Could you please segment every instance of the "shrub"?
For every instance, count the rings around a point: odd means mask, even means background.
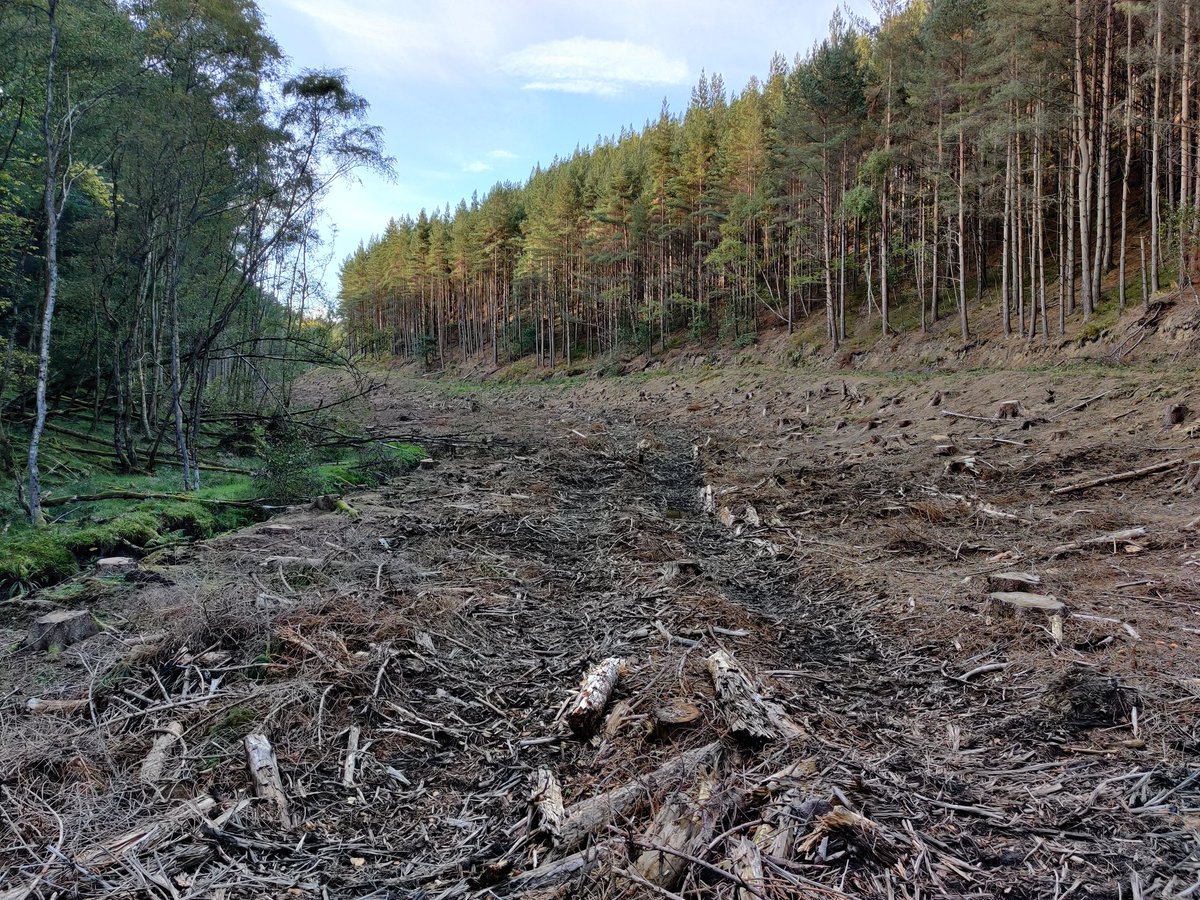
[[[279,502],[291,502],[311,497],[320,492],[322,480],[316,466],[316,455],[310,445],[304,441],[297,431],[289,428],[276,432],[264,455],[262,469],[255,475],[255,482],[261,495],[265,498]]]

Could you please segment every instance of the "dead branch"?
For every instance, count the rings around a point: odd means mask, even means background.
[[[1137,469],[1100,477],[1054,489],[1050,492],[1055,495],[1061,495],[1080,491],[1107,484],[1131,480],[1171,469],[1180,466],[1186,461],[1182,458],[1177,458]]]

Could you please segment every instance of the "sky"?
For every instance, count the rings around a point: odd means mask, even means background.
[[[664,100],[673,112],[683,112],[702,71],[721,74],[728,91],[741,90],[752,76],[763,77],[776,50],[790,60],[826,35],[835,0],[590,0],[258,0],[267,25],[295,69],[333,68],[346,70],[352,89],[371,102],[370,122],[383,128],[387,154],[395,159],[393,178],[370,174],[333,188],[325,204],[328,266],[322,279],[330,296],[336,295],[338,264],[361,243],[382,232],[389,219],[455,205],[476,191],[482,198],[496,181],[524,182],[536,164],[545,164],[629,127],[637,129],[657,117]],[[869,0],[850,0],[842,6],[874,21]]]

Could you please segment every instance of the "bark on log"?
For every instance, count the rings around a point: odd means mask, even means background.
[[[282,826],[287,830],[291,827],[287,796],[283,788],[280,771],[274,750],[267,736],[262,734],[248,734],[245,739],[248,768],[254,784],[256,796],[274,806]]]
[[[180,722],[171,722],[154,741],[149,752],[143,761],[140,772],[140,779],[142,783],[153,786],[165,780],[170,781],[174,779],[164,777],[167,773],[168,765],[181,741],[184,730]]]
[[[684,851],[700,826],[694,814],[694,805],[685,794],[677,794],[665,800],[644,835],[644,841],[665,849],[645,849],[635,861],[632,868],[649,881],[668,889],[672,888],[683,874],[686,868],[686,860],[669,851]]]
[[[581,683],[578,695],[567,714],[566,719],[573,732],[582,737],[590,734],[596,726],[625,667],[625,661],[617,657],[610,657],[594,665],[588,672]]]
[[[1107,484],[1131,480],[1165,471],[1180,466],[1186,461],[1182,458],[1176,458],[1140,468],[1100,477],[1053,489],[1051,493],[1056,496],[1080,491]]]
[[[732,657],[723,650],[718,650],[707,659],[707,666],[715,688],[718,702],[731,732],[744,738],[768,740],[779,737],[792,738],[802,734],[802,729],[776,704],[765,699]]]
[[[541,767],[535,772],[529,801],[533,832],[547,837],[553,846],[557,846],[560,841],[565,814],[561,787],[554,773],[546,767]]]
[[[676,756],[654,771],[638,777],[615,789],[579,802],[566,809],[561,834],[561,848],[569,850],[575,848],[592,834],[621,818],[627,817],[643,806],[654,796],[685,780],[691,778],[702,769],[715,768],[720,756],[720,742],[714,742]]]
[[[30,627],[25,646],[29,649],[35,651],[45,650],[54,647],[64,648],[87,638],[99,632],[99,626],[89,610],[57,610],[35,620]]]

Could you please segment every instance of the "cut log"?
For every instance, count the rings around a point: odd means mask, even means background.
[[[259,533],[267,535],[288,535],[294,532],[294,527],[286,524],[268,524],[261,526],[258,530]]]
[[[654,771],[638,777],[617,788],[574,804],[566,809],[561,834],[561,848],[567,850],[574,849],[591,835],[620,819],[628,817],[644,806],[653,797],[664,792],[678,783],[691,779],[701,770],[715,768],[720,756],[721,748],[719,742],[713,742],[674,757]]]
[[[754,900],[763,896],[762,891],[764,876],[761,848],[755,841],[739,836],[731,844],[729,852],[729,868],[732,873],[740,878],[744,885],[738,885],[736,895],[739,900]]]
[[[308,569],[320,569],[324,564],[324,560],[320,558],[280,555],[267,557],[259,564],[264,567],[271,566],[277,566],[285,568]]]
[[[802,729],[776,704],[765,699],[732,657],[722,649],[708,657],[707,665],[723,715],[731,731],[742,738],[768,740],[779,737],[792,738],[803,734]]]
[[[549,839],[552,846],[557,846],[560,840],[565,814],[561,787],[554,773],[546,767],[541,767],[535,772],[529,802],[533,833],[542,835]]]
[[[990,598],[1019,610],[1038,609],[1053,613],[1060,613],[1064,608],[1064,603],[1053,596],[1030,593],[1022,591],[997,591],[989,594]]]
[[[994,573],[988,576],[988,584],[993,591],[1002,592],[1021,592],[1040,586],[1041,578],[1035,574],[1021,572],[1008,571]]]
[[[287,795],[284,790],[275,752],[266,734],[247,734],[244,742],[246,750],[248,767],[253,781],[256,796],[274,806],[282,827],[289,830],[291,826]]]
[[[35,714],[63,713],[68,714],[87,708],[90,701],[86,699],[53,699],[31,698],[26,702],[26,708],[28,712]]]
[[[1050,556],[1056,556],[1096,546],[1115,545],[1146,536],[1147,532],[1145,528],[1141,526],[1107,533],[1094,537],[1080,540],[1057,546],[1050,551]]]
[[[354,787],[357,758],[359,750],[360,728],[356,724],[349,727],[347,743],[347,752],[343,767],[343,776],[342,783],[344,788],[349,789]]]
[[[89,610],[57,610],[35,620],[30,627],[25,646],[31,650],[38,651],[56,647],[61,649],[99,633],[100,627]]]
[[[102,844],[75,857],[74,862],[79,866],[94,870],[122,864],[128,853],[135,848],[139,851],[145,852],[162,843],[192,818],[206,818],[208,813],[216,806],[216,800],[208,795],[184,803],[167,813],[108,840]]]
[[[103,557],[96,561],[96,567],[100,574],[120,574],[137,568],[137,560],[132,557],[124,556]]]
[[[609,657],[594,665],[585,676],[581,683],[578,695],[569,710],[566,717],[569,727],[579,736],[587,736],[592,732],[601,717],[615,687],[625,668],[625,661],[617,657]]]
[[[174,781],[171,763],[182,738],[184,730],[180,722],[170,722],[154,741],[149,752],[143,761],[140,772],[140,779],[143,784],[154,786],[164,781]]]
[[[598,866],[615,860],[622,855],[620,843],[613,841],[605,841],[536,868],[515,874],[503,884],[503,894],[512,895],[546,889],[571,879],[581,879]]]
[[[1165,471],[1180,466],[1186,461],[1182,458],[1176,458],[1140,468],[1100,477],[1053,489],[1051,493],[1055,495],[1061,495],[1086,490],[1094,487],[1131,480]]]
[[[694,855],[692,843],[704,824],[701,804],[713,788],[711,776],[702,785],[695,799],[682,792],[671,796],[662,804],[644,835],[643,842],[646,847],[633,864],[634,870],[651,883],[670,889],[680,880],[687,868],[689,862],[679,854]]]

